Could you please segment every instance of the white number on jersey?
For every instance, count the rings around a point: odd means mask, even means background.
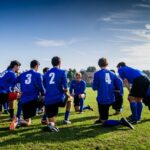
[[[8,71],[3,71],[5,72],[0,73],[0,78],[4,77],[7,72]]]
[[[55,79],[55,72],[54,74],[53,72],[49,74],[50,80],[49,84],[55,84],[54,77]]]
[[[111,80],[110,75],[109,73],[106,73],[105,77],[105,81],[106,83],[111,84]]]
[[[25,84],[30,84],[31,82],[31,80],[32,74],[27,74],[26,77]]]

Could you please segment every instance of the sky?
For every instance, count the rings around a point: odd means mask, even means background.
[[[44,67],[51,67],[51,58],[54,56],[59,56],[62,60],[62,69],[75,68],[78,70],[85,69],[89,66],[94,66],[98,67],[97,63],[99,58],[104,57],[108,58],[110,69],[115,69],[118,62],[125,61],[129,67],[130,66],[140,69],[150,69],[150,0],[0,0],[0,54],[1,52],[0,61],[0,71],[2,71],[9,65],[10,61],[16,59],[20,61],[22,65],[20,69],[24,70],[29,69],[30,60],[36,59],[40,61],[40,71]]]

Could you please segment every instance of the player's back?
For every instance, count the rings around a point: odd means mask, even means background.
[[[16,76],[14,72],[10,69],[9,69],[7,70],[6,70],[1,73],[0,74],[0,93],[5,93],[9,92],[9,89],[14,80],[15,80]]]
[[[133,80],[141,76],[146,76],[146,73],[145,75],[142,71],[126,66],[119,68],[118,70],[120,77],[124,80],[125,79],[129,79],[127,80],[131,83],[133,83]]]
[[[51,69],[44,75],[44,85],[46,90],[45,99],[45,104],[47,105],[57,103],[63,100],[64,96],[64,90],[62,89],[67,89],[67,77],[65,71],[60,69],[56,67],[55,67]]]
[[[115,88],[115,84],[117,77],[115,74],[110,71],[106,69],[103,69],[95,73],[94,78],[93,85],[93,89],[98,91],[97,101],[102,104],[110,104],[114,102],[115,100],[114,92]]]
[[[42,91],[43,93],[42,84],[42,75],[39,73],[33,70],[29,70],[29,71],[22,73],[19,78],[20,78],[20,84],[21,92],[23,93],[21,98],[23,102],[24,101],[30,100],[32,99],[36,99],[39,94],[39,92],[41,92]]]

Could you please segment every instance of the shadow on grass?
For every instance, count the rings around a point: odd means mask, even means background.
[[[72,126],[61,126],[60,128],[60,132],[58,133],[49,132],[45,130],[45,127],[41,127],[40,125],[33,125],[29,127],[17,129],[16,130],[12,132],[8,131],[7,132],[5,128],[0,128],[0,131],[4,131],[1,134],[1,139],[3,136],[6,140],[1,143],[0,142],[0,146],[11,145],[15,145],[20,143],[22,144],[26,144],[30,142],[35,143],[33,142],[47,143],[51,142],[56,143],[61,143],[70,141],[74,141],[81,140],[89,138],[93,138],[99,135],[108,134],[106,133],[114,132],[122,130],[130,130],[127,128],[120,128],[119,126],[115,127],[107,128],[102,127],[99,125],[76,125],[76,126],[72,124]],[[83,121],[89,119],[93,119],[96,117],[85,117],[83,118],[73,119],[72,122],[78,122]],[[6,139],[10,136],[8,135],[13,135],[17,135],[16,138]]]

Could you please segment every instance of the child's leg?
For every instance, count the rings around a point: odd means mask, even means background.
[[[8,103],[7,102],[3,104],[4,111],[8,111]]]
[[[74,95],[74,104],[75,112],[79,112],[80,110],[80,103],[79,96],[78,95]]]
[[[108,120],[109,114],[109,109],[110,105],[108,104],[99,104],[99,111],[100,115],[100,119],[103,123],[105,120]]]
[[[140,99],[137,103],[137,111],[138,121],[142,120],[141,119],[141,117],[143,106],[142,101]]]
[[[21,109],[21,102],[19,100],[18,104],[17,113],[17,115],[16,115],[19,120],[21,116],[22,107]]]

